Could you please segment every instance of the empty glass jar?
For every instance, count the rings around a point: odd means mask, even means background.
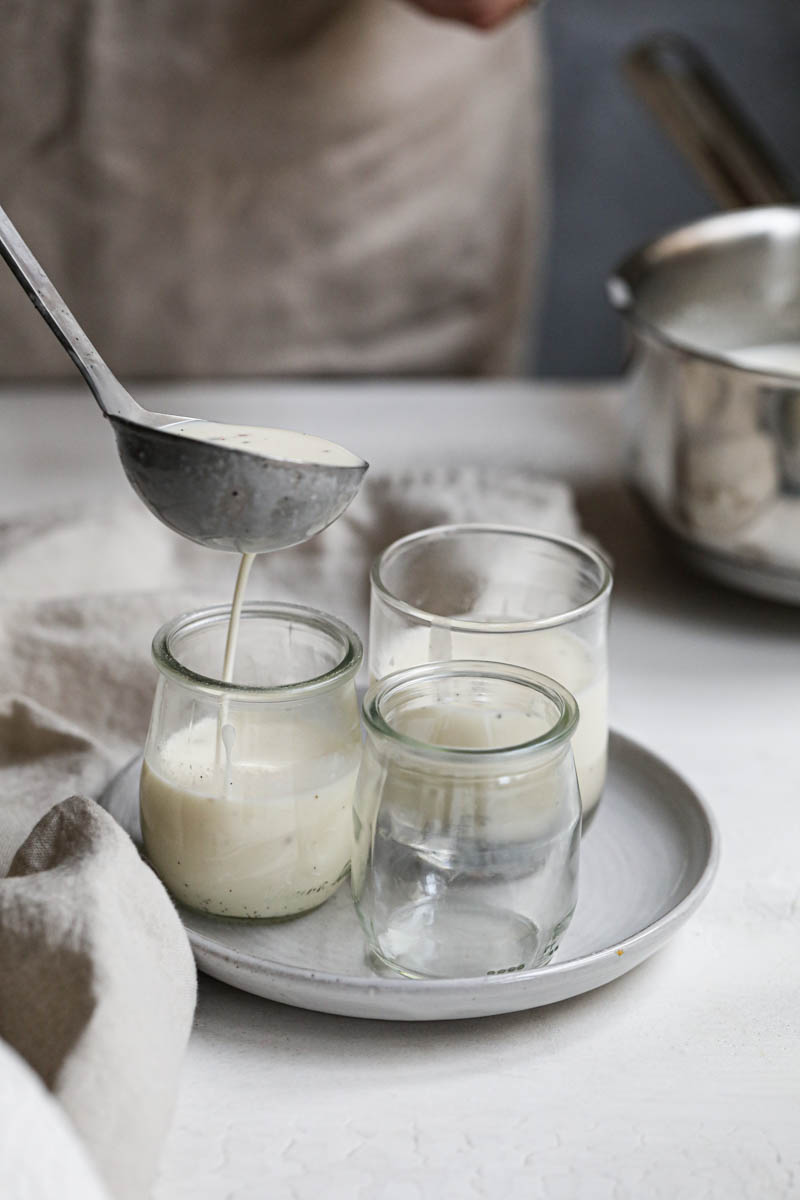
[[[351,874],[354,899],[370,951],[386,965],[410,977],[464,977],[510,973],[545,964],[551,958],[573,913],[577,897],[581,807],[571,745],[577,722],[576,702],[560,684],[529,670],[484,662],[452,662],[408,669],[373,684],[364,700],[365,743],[354,808],[354,842]]]
[[[334,892],[348,872],[352,835],[352,804],[361,745],[354,677],[363,658],[359,638],[338,619],[312,609],[288,604],[249,603],[243,607],[239,637],[236,684],[220,682],[230,607],[219,607],[185,615],[165,625],[154,638],[153,655],[159,674],[141,777],[140,802],[143,839],[149,860],[176,900],[202,911],[232,917],[282,919],[319,906]]]
[[[591,548],[555,535],[512,527],[481,525],[452,525],[427,529],[396,541],[380,555],[372,567],[369,654],[370,679],[379,679],[396,670],[418,664],[459,659],[480,659],[531,668],[557,680],[573,693],[580,707],[581,719],[573,745],[583,805],[584,829],[593,816],[603,789],[607,762],[608,716],[607,626],[612,577],[606,561]]]

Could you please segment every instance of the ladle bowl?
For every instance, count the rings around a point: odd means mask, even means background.
[[[243,553],[256,553],[284,548],[303,542],[328,526],[344,511],[355,496],[367,467],[366,462],[352,467],[290,462],[186,437],[169,431],[169,423],[185,422],[186,418],[146,413],[159,422],[151,426],[107,413],[115,435],[119,457],[131,486],[148,508],[168,527],[203,546]]]

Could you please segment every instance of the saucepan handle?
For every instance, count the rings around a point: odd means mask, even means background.
[[[727,209],[796,202],[798,193],[786,172],[702,53],[684,37],[669,33],[647,36],[627,51],[624,60],[624,71],[637,93],[648,105],[677,148],[684,154],[718,204]]]

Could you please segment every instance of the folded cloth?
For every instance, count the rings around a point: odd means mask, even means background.
[[[0,1039],[0,1195],[15,1200],[91,1200],[109,1200],[109,1196],[63,1111],[25,1061]]]
[[[0,1035],[24,1055],[60,1100],[114,1197],[144,1197],[169,1119],[193,1008],[194,973],[186,937],[164,889],[110,818],[88,799],[62,799],[74,792],[95,798],[122,764],[143,745],[156,677],[148,653],[157,626],[179,612],[217,600],[230,601],[237,563],[184,541],[159,524],[133,497],[101,512],[60,512],[0,525],[0,754],[0,876],[0,924]],[[479,520],[537,527],[575,536],[579,531],[570,493],[563,485],[522,474],[459,468],[371,478],[348,512],[326,532],[302,546],[256,561],[248,595],[297,601],[330,610],[366,634],[369,562],[390,540],[416,529],[446,521]]]
[[[193,959],[182,925],[156,876],[143,865],[130,839],[105,811],[92,800],[74,797],[54,806],[38,823],[15,856],[0,895],[0,1035],[20,1051],[46,1084],[54,1089],[90,1149],[101,1174],[113,1184],[116,1196],[133,1198],[145,1195],[154,1173],[157,1151],[174,1103],[179,1068],[191,1026],[196,989]]]

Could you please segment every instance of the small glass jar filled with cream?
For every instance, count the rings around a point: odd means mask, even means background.
[[[512,973],[547,964],[572,916],[577,898],[581,805],[571,743],[578,719],[576,701],[560,684],[532,671],[495,663],[459,661],[402,670],[372,685],[363,704],[366,737],[354,808],[354,842],[351,875],[353,896],[370,952],[382,963],[409,977],[461,978]]]
[[[186,614],[163,626],[153,641],[153,656],[159,675],[141,775],[140,804],[143,839],[148,859],[173,896],[183,904],[208,913],[237,918],[284,919],[316,908],[332,895],[349,871],[352,834],[352,804],[361,748],[355,677],[363,657],[357,635],[336,618],[303,606],[257,602],[243,605],[234,684],[220,681],[230,614],[227,605]]]

